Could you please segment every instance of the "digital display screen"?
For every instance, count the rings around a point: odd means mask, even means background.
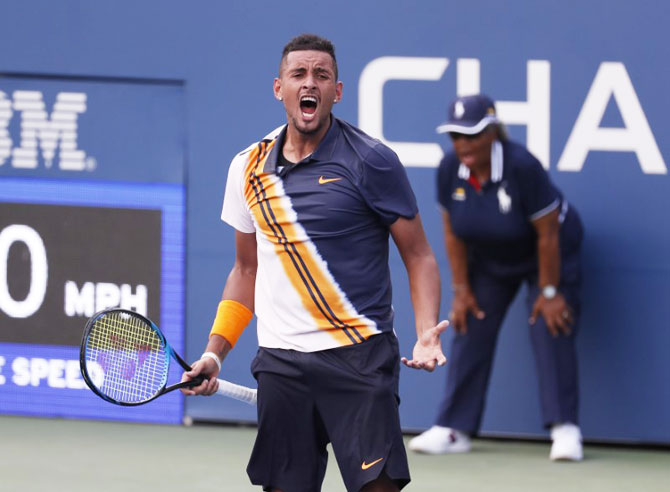
[[[116,406],[100,400],[86,386],[79,371],[79,347],[86,322],[96,311],[117,306],[136,311],[154,320],[176,351],[183,353],[184,283],[184,188],[176,184],[149,184],[3,178],[0,182],[0,413],[98,419],[102,418],[163,423],[181,422],[183,399],[177,391],[143,406],[129,408]],[[178,381],[182,370],[174,363],[168,381]]]

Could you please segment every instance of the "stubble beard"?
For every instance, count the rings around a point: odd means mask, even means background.
[[[292,125],[295,130],[300,134],[306,136],[311,136],[318,133],[327,125],[330,120],[330,115],[326,119],[322,121],[318,121],[317,125],[311,129],[304,126],[301,121],[297,118],[292,118]]]

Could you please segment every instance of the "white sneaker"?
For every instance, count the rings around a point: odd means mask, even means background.
[[[470,438],[465,434],[457,430],[451,428],[439,426],[434,426],[426,431],[410,440],[408,446],[410,450],[417,452],[431,454],[458,453],[465,453],[470,451],[471,445]]]
[[[551,436],[553,442],[550,453],[550,459],[553,461],[561,460],[572,461],[580,461],[583,459],[582,436],[579,427],[570,423],[563,423],[561,424],[556,424],[552,427]]]

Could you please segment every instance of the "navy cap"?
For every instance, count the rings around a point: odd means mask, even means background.
[[[476,95],[466,96],[458,98],[451,103],[448,110],[448,118],[447,122],[437,127],[437,133],[444,133],[451,132],[472,135],[482,132],[488,125],[499,123],[496,113],[494,103],[488,96],[481,94]]]

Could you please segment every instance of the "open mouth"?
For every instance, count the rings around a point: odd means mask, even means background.
[[[317,99],[313,96],[302,96],[300,99],[300,107],[303,117],[311,119],[314,115],[316,111],[317,107]]]

